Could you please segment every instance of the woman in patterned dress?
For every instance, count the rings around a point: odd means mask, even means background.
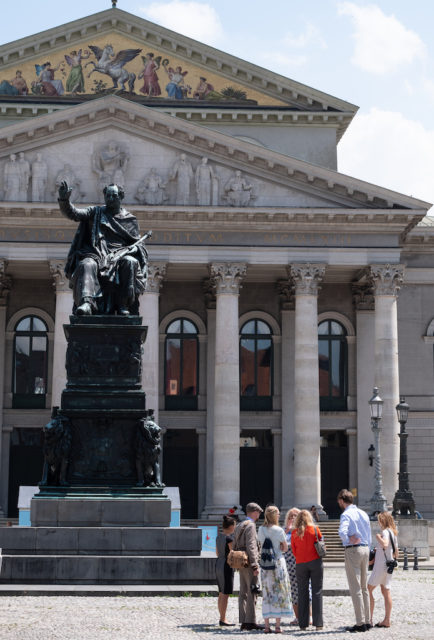
[[[278,525],[280,513],[278,507],[271,505],[265,509],[264,520],[264,525],[259,528],[258,533],[258,540],[262,548],[266,539],[270,539],[273,547],[275,558],[274,568],[268,568],[266,569],[261,566],[261,576],[263,600],[262,607],[262,611],[265,622],[265,633],[271,633],[270,622],[270,618],[275,618],[275,633],[281,633],[280,623],[281,617],[292,616],[290,597],[290,585],[283,552],[286,552],[288,548],[285,533],[282,528]]]
[[[291,588],[291,597],[295,618],[290,624],[293,626],[298,626],[298,586],[296,572],[296,560],[291,548],[291,534],[296,517],[300,511],[298,508],[294,507],[287,512],[285,518],[284,527],[288,548],[287,552],[284,555]]]

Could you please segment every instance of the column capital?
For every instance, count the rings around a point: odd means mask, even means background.
[[[203,296],[205,299],[205,305],[207,309],[215,309],[216,307],[215,290],[215,286],[213,282],[212,278],[205,278],[202,281],[202,286]]]
[[[12,280],[10,276],[6,274],[8,263],[5,259],[0,259],[0,306],[4,306],[6,304],[7,298],[11,288],[12,284]]]
[[[282,280],[277,280],[276,285],[282,310],[295,310],[295,292],[294,283],[290,280]]]
[[[65,274],[65,270],[66,260],[54,260],[49,262],[49,266],[50,272],[53,278],[53,286],[56,290],[56,294],[60,292],[69,291],[70,289],[68,280]]]
[[[404,266],[399,264],[374,264],[369,266],[368,272],[368,276],[371,280],[375,296],[381,295],[390,296],[397,296],[400,288],[403,282]]]
[[[372,282],[367,282],[365,283],[352,283],[352,287],[353,301],[354,306],[357,311],[373,311],[375,308],[375,301],[374,290]]]
[[[160,262],[148,262],[148,272],[145,291],[147,293],[151,292],[154,293],[159,293],[164,278],[166,274],[166,263]]]
[[[234,263],[218,262],[209,265],[209,272],[212,285],[215,288],[216,294],[238,294],[241,287],[241,283],[246,274],[247,266],[245,263]]]
[[[326,265],[321,263],[295,263],[288,265],[287,269],[289,278],[294,284],[296,295],[317,295],[320,287],[320,283],[324,275]]]

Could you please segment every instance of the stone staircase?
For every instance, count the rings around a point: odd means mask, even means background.
[[[339,524],[339,520],[329,520],[319,522],[318,525],[324,537],[327,548],[327,556],[324,558],[324,562],[344,562],[344,549],[338,534]],[[190,527],[220,525],[220,521],[183,519],[180,525]],[[413,550],[409,550],[408,555],[408,562],[410,566],[414,559]],[[402,567],[403,555],[403,551],[400,547],[400,554],[399,556],[400,564]],[[425,558],[419,558],[420,563]]]

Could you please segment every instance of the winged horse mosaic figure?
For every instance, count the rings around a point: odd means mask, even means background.
[[[124,65],[135,58],[141,51],[141,49],[128,49],[120,51],[115,55],[112,45],[108,44],[102,50],[99,46],[89,45],[89,49],[93,52],[97,60],[97,64],[93,61],[86,62],[86,67],[92,63],[95,67],[89,72],[87,77],[90,77],[93,72],[99,72],[108,75],[112,78],[114,88],[118,88],[118,81],[120,84],[120,90],[125,91],[125,82],[128,82],[129,91],[133,93],[136,77],[136,73],[128,72],[124,67]]]

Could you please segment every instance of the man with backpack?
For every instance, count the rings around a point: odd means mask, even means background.
[[[240,584],[239,593],[239,619],[241,626],[241,630],[262,630],[264,627],[256,623],[256,612],[255,608],[257,595],[259,591],[259,585],[258,581],[259,571],[259,547],[256,532],[256,526],[255,524],[263,510],[257,503],[252,502],[246,505],[246,519],[237,525],[234,535],[233,549],[245,551],[248,559],[248,566],[239,569]]]

